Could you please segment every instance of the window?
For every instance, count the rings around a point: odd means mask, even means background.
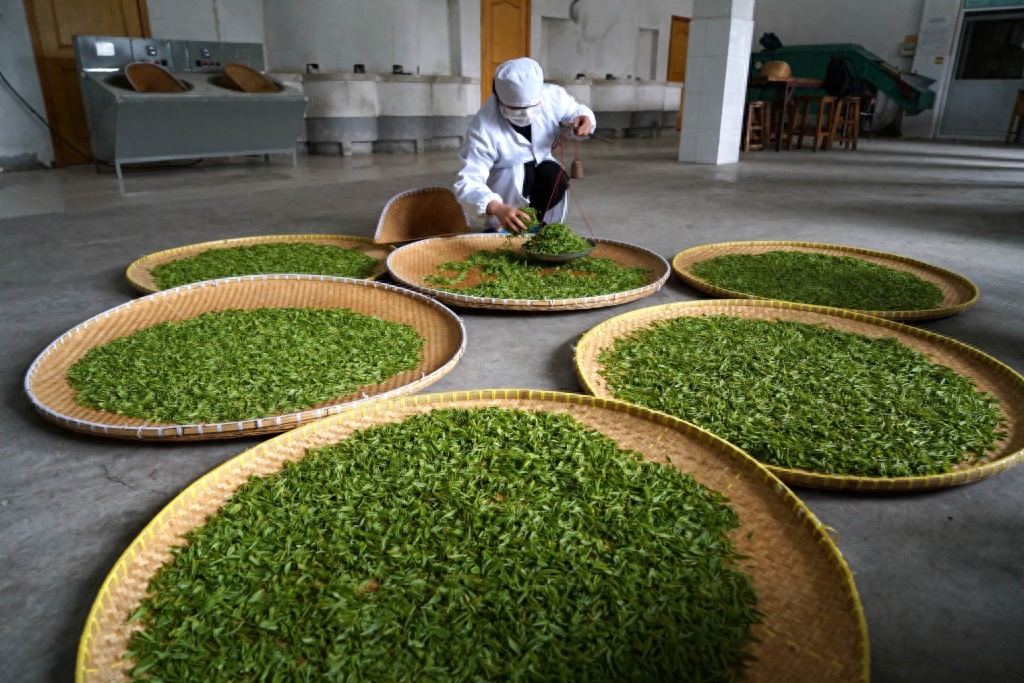
[[[1024,13],[998,13],[966,15],[961,44],[960,58],[956,74],[957,79],[994,79],[1015,80],[1024,77]]]

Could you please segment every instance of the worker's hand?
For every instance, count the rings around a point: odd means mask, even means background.
[[[573,130],[576,136],[581,137],[586,137],[592,132],[591,121],[586,115],[579,115],[573,121]]]
[[[495,217],[501,227],[512,233],[517,234],[527,229],[526,225],[526,221],[530,220],[529,216],[515,207],[501,202],[497,200],[492,200],[486,207],[487,214]]]

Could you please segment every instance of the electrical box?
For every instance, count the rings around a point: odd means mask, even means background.
[[[916,52],[917,40],[917,35],[906,35],[904,41],[900,46],[899,52],[900,56],[907,57],[913,56]]]

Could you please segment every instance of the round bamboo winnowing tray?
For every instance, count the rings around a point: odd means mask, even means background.
[[[145,62],[133,62],[125,67],[124,71],[127,79],[134,89],[140,92],[155,93],[180,93],[188,90],[188,86],[165,68],[157,64]]]
[[[428,297],[401,288],[366,280],[303,275],[269,275],[211,280],[153,293],[109,310],[82,323],[55,340],[31,364],[24,381],[24,388],[35,409],[47,420],[74,431],[116,438],[166,440],[194,440],[250,436],[284,431],[366,401],[413,393],[448,375],[465,351],[464,323],[453,312]],[[90,349],[163,322],[188,320],[209,312],[262,308],[342,308],[411,326],[425,339],[418,367],[395,375],[382,383],[361,387],[355,392],[297,412],[253,418],[235,422],[191,424],[153,423],[79,405],[75,400],[75,391],[66,378],[67,370]],[[330,353],[330,345],[325,341],[324,352]]]
[[[790,321],[825,325],[832,328],[876,338],[889,337],[927,356],[930,360],[972,379],[978,390],[990,392],[999,399],[1001,408],[1007,419],[1006,435],[995,444],[994,450],[978,461],[960,466],[948,473],[929,476],[884,478],[819,474],[815,472],[771,466],[766,467],[788,484],[815,488],[886,492],[948,487],[976,481],[1017,466],[1024,457],[1024,378],[1006,365],[976,349],[953,339],[900,323],[840,309],[762,300],[702,300],[656,306],[632,311],[607,320],[585,333],[575,348],[575,365],[577,376],[586,391],[597,396],[613,398],[605,380],[599,373],[603,367],[597,360],[600,353],[621,337],[654,322],[687,316],[726,315],[740,318]]]
[[[401,192],[390,199],[382,210],[373,239],[378,244],[394,244],[447,235],[468,233],[471,229],[464,209],[451,189],[446,187],[424,187]]]
[[[771,473],[730,444],[684,421],[624,403],[575,394],[510,389],[419,395],[364,404],[282,434],[233,458],[193,483],[158,513],[115,564],[100,589],[89,614],[79,645],[75,679],[80,683],[127,680],[123,656],[133,628],[125,621],[146,594],[149,579],[170,558],[169,547],[182,544],[185,533],[203,524],[250,475],[263,476],[280,470],[285,462],[300,459],[306,450],[338,442],[357,430],[402,420],[414,413],[446,408],[498,407],[565,413],[651,460],[674,466],[727,497],[742,526],[732,534],[737,551],[747,557],[739,567],[753,578],[764,622],[754,627],[749,652],[754,656],[743,679],[748,683],[816,683],[869,680],[869,642],[864,615],[849,567],[815,515]]]
[[[472,234],[430,238],[399,247],[388,256],[387,267],[393,279],[407,286],[451,305],[475,308],[540,311],[586,309],[619,305],[651,295],[662,287],[670,272],[667,261],[655,253],[633,245],[604,239],[594,239],[597,244],[590,256],[594,258],[609,258],[622,267],[641,267],[652,271],[647,285],[631,290],[602,295],[567,299],[512,299],[471,296],[436,289],[425,282],[424,277],[439,275],[438,265],[450,261],[461,261],[481,250],[496,250],[507,247],[508,236],[495,233],[474,233]]]
[[[263,73],[243,63],[234,62],[224,65],[221,81],[221,85],[249,93],[275,93],[281,91],[281,86]]]
[[[939,287],[943,297],[940,307],[932,309],[893,311],[865,310],[856,311],[864,314],[892,320],[910,320],[939,318],[953,315],[969,308],[977,302],[979,295],[978,289],[970,280],[950,271],[919,261],[902,256],[848,246],[786,241],[745,241],[710,244],[694,247],[678,253],[672,260],[672,269],[684,282],[703,292],[726,298],[769,299],[758,295],[720,288],[692,274],[689,269],[696,263],[720,256],[739,254],[761,254],[773,251],[798,251],[856,258],[893,269],[909,272]]]
[[[362,237],[324,234],[297,234],[293,235],[275,235],[225,239],[194,244],[156,252],[145,256],[130,264],[126,271],[126,276],[130,285],[142,293],[153,293],[161,290],[152,276],[153,269],[160,265],[199,254],[211,249],[229,248],[259,244],[299,242],[321,244],[347,249],[355,249],[379,261],[369,276],[364,279],[374,280],[387,272],[386,259],[389,251],[387,247],[375,244],[371,239]],[[260,275],[266,273],[248,273],[252,275]]]

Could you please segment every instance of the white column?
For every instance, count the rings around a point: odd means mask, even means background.
[[[693,18],[690,24],[684,106],[678,159],[682,162],[713,164],[736,163],[739,159],[739,149],[752,43],[754,0],[694,0]]]

